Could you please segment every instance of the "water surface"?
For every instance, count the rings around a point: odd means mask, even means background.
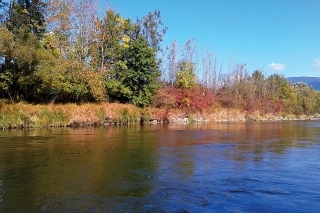
[[[112,126],[103,128],[51,129],[0,131],[0,212],[208,212],[320,212],[320,122],[293,121],[285,122],[221,123],[213,124],[131,126],[121,127]]]

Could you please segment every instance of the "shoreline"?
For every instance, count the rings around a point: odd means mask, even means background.
[[[0,100],[0,129],[23,129],[47,127],[47,128],[56,127],[75,127],[104,126],[117,125],[140,124],[156,124],[179,123],[212,123],[247,122],[281,121],[308,120],[320,120],[320,115],[296,115],[281,113],[263,113],[258,111],[252,112],[247,112],[242,110],[236,109],[216,108],[212,107],[203,112],[191,112],[186,110],[163,108],[140,108],[127,104],[110,103],[92,104],[89,103],[80,105],[72,104],[64,104],[35,105],[24,103],[6,103]]]
[[[235,123],[240,123],[257,122],[255,123],[264,122],[280,122],[301,121],[319,121],[320,119],[318,118],[314,119],[310,118],[312,119],[294,119],[272,120],[259,120],[255,121],[249,120],[242,121],[238,120],[228,120],[216,121],[196,122],[197,121],[191,122],[156,122],[158,123],[153,122],[149,122],[143,123],[139,122],[133,123],[124,123],[126,124],[118,123],[120,124],[114,123],[103,124],[97,123],[88,123],[61,125],[55,125],[39,126],[35,126],[29,125],[31,126],[21,125],[14,125],[6,127],[7,128],[0,127],[0,131],[3,130],[25,130],[40,129],[47,128],[45,129],[56,128],[82,128],[97,127],[120,126],[141,125],[159,125],[180,124],[190,125],[195,124],[211,124],[226,123],[224,124],[230,123],[228,124]]]

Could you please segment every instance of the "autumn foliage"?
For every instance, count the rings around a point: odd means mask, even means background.
[[[160,11],[156,10],[140,18],[135,22],[122,16],[111,8],[105,8],[104,14],[99,13],[97,7],[98,3],[94,0],[62,0],[36,1],[14,0],[0,2],[0,99],[18,102],[22,101],[37,104],[62,103],[66,104],[71,103],[82,104],[90,102],[97,103],[109,103],[132,104],[143,109],[150,106],[166,109],[177,109],[189,112],[200,112],[209,111],[216,106],[248,112],[257,112],[275,114],[287,113],[296,114],[312,114],[320,112],[320,94],[311,87],[302,82],[292,85],[282,74],[265,75],[262,69],[257,69],[250,73],[245,63],[240,63],[230,59],[227,63],[219,62],[218,58],[210,49],[198,48],[196,38],[189,39],[180,46],[177,41],[172,41],[166,48],[161,44],[168,29],[162,23]]]
[[[157,95],[155,105],[158,107],[170,107],[182,109],[187,109],[193,111],[203,111],[214,103],[214,98],[211,92],[202,87],[201,89],[200,85],[195,85],[189,88],[180,88],[176,86],[172,86],[167,84],[163,84]]]

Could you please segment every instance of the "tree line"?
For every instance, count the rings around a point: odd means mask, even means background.
[[[265,76],[262,70],[256,70],[250,75],[245,64],[232,61],[225,67],[210,50],[198,49],[195,39],[190,39],[180,46],[176,41],[171,42],[167,47],[163,48],[162,41],[167,29],[162,22],[160,11],[156,10],[134,21],[124,18],[114,10],[107,7],[102,15],[98,15],[97,2],[93,0],[16,0],[6,1],[0,0],[0,98],[35,103],[59,103],[110,102],[129,103],[141,107],[152,106],[159,107],[182,108],[188,110],[202,111],[213,106],[217,106],[269,113],[285,112],[299,114],[309,114],[320,112],[319,105],[320,98],[319,93],[305,83],[290,84],[281,73]]]

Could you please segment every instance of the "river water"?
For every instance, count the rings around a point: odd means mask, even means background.
[[[213,124],[124,126],[120,127],[112,126],[101,128],[72,128],[0,131],[0,212],[71,212],[219,212],[320,212],[320,122],[310,121],[291,121],[285,122],[219,123]]]

